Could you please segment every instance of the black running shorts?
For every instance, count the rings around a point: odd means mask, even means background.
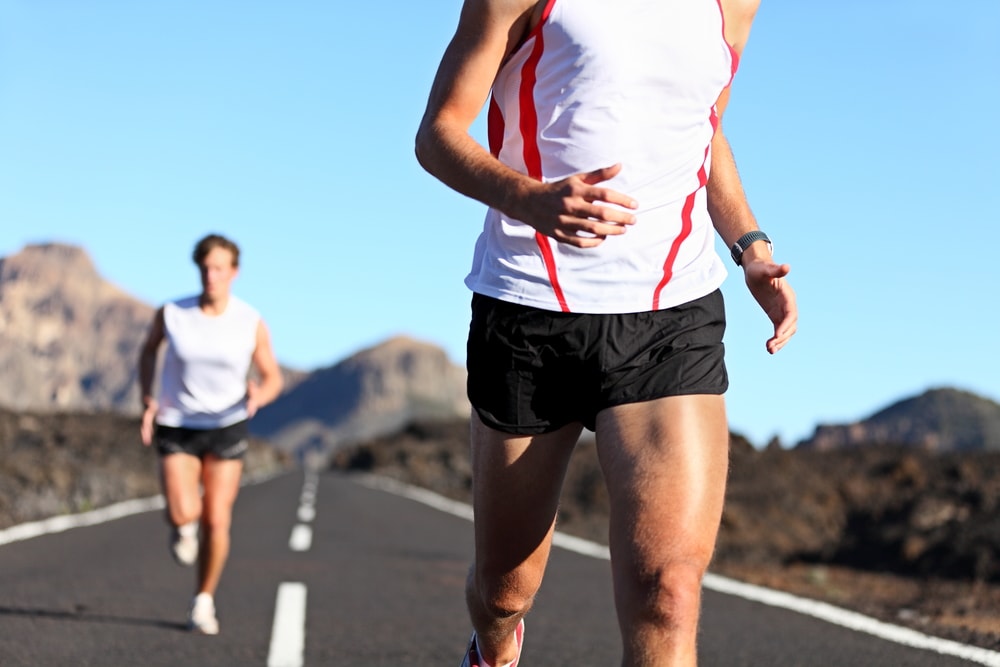
[[[158,453],[162,456],[178,453],[185,453],[202,459],[208,455],[213,455],[219,459],[236,460],[243,458],[248,448],[249,437],[248,422],[244,420],[232,425],[213,429],[197,429],[156,425],[155,440]]]
[[[698,394],[723,394],[729,386],[724,360],[725,311],[722,293],[718,290],[704,297],[666,310],[621,314],[588,314],[553,312],[503,301],[478,294],[473,295],[470,331],[467,347],[468,395],[474,409],[487,426],[505,432],[524,435],[546,433],[577,421],[593,431],[598,412],[613,406],[646,401],[667,396]]]

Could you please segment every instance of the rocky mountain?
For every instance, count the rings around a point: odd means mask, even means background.
[[[20,253],[0,259],[0,375],[4,380],[0,385],[0,405],[16,410],[62,411],[67,410],[136,412],[138,404],[135,362],[154,309],[101,278],[88,255],[79,247],[50,243],[26,246]]]
[[[798,448],[826,450],[875,444],[904,445],[935,451],[1000,450],[1000,404],[972,393],[951,388],[938,388],[895,403],[858,422],[845,425],[819,425],[812,437],[798,444]]]
[[[446,419],[469,416],[469,406],[465,393],[465,370],[449,360],[444,350],[431,344],[403,337],[397,337],[359,352],[332,366],[317,370],[273,403],[261,410],[250,424],[255,434],[270,440],[284,450],[303,456],[310,451],[325,457],[342,445],[397,431],[414,419]]]

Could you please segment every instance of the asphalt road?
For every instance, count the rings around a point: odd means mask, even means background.
[[[0,546],[0,667],[101,666],[321,666],[337,667],[458,666],[469,634],[462,593],[471,550],[471,525],[467,520],[331,473],[313,477],[297,472],[243,488],[238,499],[233,531],[233,551],[216,599],[222,634],[211,638],[185,632],[184,621],[194,582],[194,571],[174,565],[167,552],[167,531],[159,510]],[[868,666],[957,667],[980,664],[909,647],[758,602],[706,590],[700,647],[702,667],[811,667]],[[556,548],[537,606],[528,618],[522,666],[618,666],[621,646],[612,607],[608,561]],[[275,624],[276,603],[282,584],[305,596],[303,607],[283,607]]]

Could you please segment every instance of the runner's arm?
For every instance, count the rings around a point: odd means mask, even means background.
[[[262,318],[258,323],[256,335],[256,345],[252,358],[252,362],[257,374],[259,381],[249,381],[247,389],[247,409],[249,416],[253,417],[259,409],[276,399],[281,392],[284,384],[282,373],[274,353],[268,329]]]
[[[165,329],[163,307],[156,311],[148,332],[146,340],[140,352],[138,367],[138,376],[140,388],[140,397],[143,408],[140,430],[140,438],[144,445],[151,445],[155,417],[158,409],[158,405],[153,393],[153,385],[158,351],[165,337]]]
[[[707,185],[708,207],[715,228],[728,248],[743,234],[759,228],[751,210],[739,176],[731,148],[724,134],[722,119],[730,98],[731,87],[727,87],[720,96],[716,105],[718,124],[712,143],[712,157],[710,178]],[[759,0],[722,0],[725,23],[725,36],[737,58],[741,57],[748,38]],[[745,252],[744,257],[748,261],[771,258],[766,243],[753,243]]]
[[[741,182],[731,148],[722,130],[722,116],[728,104],[731,88],[727,87],[717,101],[718,124],[712,143],[712,160],[710,176],[707,186],[707,203],[714,227],[729,248],[744,234],[760,228],[751,210]],[[748,288],[774,326],[774,335],[766,341],[766,348],[772,355],[786,345],[797,329],[797,307],[794,292],[784,277],[790,272],[790,265],[774,263],[769,244],[759,241],[751,244],[740,258]],[[742,54],[758,4],[758,0],[724,0],[726,36],[738,58]]]
[[[607,202],[634,209],[633,199],[596,185],[614,176],[621,168],[616,165],[554,183],[543,183],[504,165],[471,137],[468,130],[484,106],[501,65],[535,21],[540,4],[534,0],[465,0],[457,30],[446,50],[432,85],[426,109],[417,133],[415,150],[418,161],[427,171],[458,192],[499,210],[558,240],[582,247],[597,245],[607,236],[619,234],[635,219],[630,213],[600,205]]]

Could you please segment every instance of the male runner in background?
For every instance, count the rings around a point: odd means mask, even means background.
[[[139,359],[139,378],[143,411],[140,436],[145,446],[155,443],[160,457],[161,478],[167,505],[171,554],[180,565],[198,565],[195,594],[187,617],[190,630],[211,636],[219,632],[214,597],[230,548],[230,526],[248,444],[248,422],[259,408],[274,400],[282,390],[283,380],[264,321],[255,309],[231,293],[231,285],[239,271],[239,247],[227,238],[213,234],[200,239],[192,255],[201,275],[201,294],[170,302],[157,310]],[[153,393],[158,350],[166,342],[159,392]],[[247,381],[251,365],[256,370],[261,382]]]

